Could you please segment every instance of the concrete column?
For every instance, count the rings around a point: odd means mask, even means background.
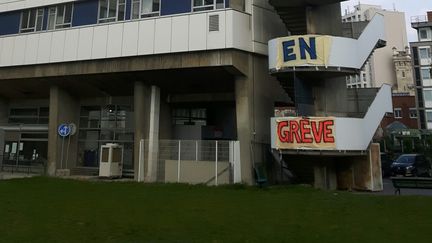
[[[240,76],[236,78],[235,83],[236,109],[237,127],[237,131],[238,139],[240,142],[240,149],[241,171],[242,181],[243,183],[252,184],[254,180],[253,175],[253,168],[252,153],[251,149],[253,137],[253,93],[252,89],[253,83],[252,62],[249,57],[249,59],[245,60],[249,62],[249,75],[245,76]]]
[[[64,90],[55,85],[50,88],[50,100],[49,109],[48,154],[47,175],[56,177],[58,170],[69,170],[74,167],[75,167],[77,159],[78,141],[78,136],[76,135],[64,139],[59,136],[57,131],[60,124],[69,124],[73,123],[79,128],[80,105],[79,100],[72,96]],[[63,155],[62,152],[62,145],[63,147]],[[61,167],[63,163],[63,169]],[[61,175],[66,175],[62,173]]]
[[[157,178],[158,153],[159,149],[159,135],[160,101],[160,90],[157,86],[152,86],[151,89],[150,113],[149,134],[148,158],[148,165],[147,170],[146,177],[145,181],[150,182],[156,182]]]
[[[149,86],[146,85],[142,82],[135,82],[134,89],[134,116],[135,120],[134,143],[134,178],[138,179],[139,166],[139,162],[140,142],[142,139],[147,140],[149,137],[149,130],[150,118],[149,116],[150,112],[149,108],[151,91]],[[146,162],[143,167],[146,168],[147,164]],[[148,143],[145,143],[146,146]]]

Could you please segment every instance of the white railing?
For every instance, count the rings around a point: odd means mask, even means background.
[[[149,152],[149,140],[142,140],[141,146],[140,156],[143,160],[139,167],[139,174],[152,174],[145,170],[150,169],[149,163],[156,163],[157,165],[153,166],[157,171],[157,181],[165,183],[182,183],[197,184],[216,185],[238,183],[241,181],[240,168],[239,141],[216,141],[194,140],[158,140],[158,155],[156,161],[150,161]]]
[[[412,16],[411,19],[411,23],[424,23],[428,22],[428,17],[425,15],[421,15],[417,16]]]

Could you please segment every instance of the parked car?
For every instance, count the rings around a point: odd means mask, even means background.
[[[391,168],[391,172],[392,176],[396,176],[400,175],[405,176],[411,176],[416,177],[420,176],[427,177],[431,177],[432,171],[431,166],[429,162],[424,155],[418,154],[404,154],[399,156],[397,160],[392,163]]]
[[[387,177],[391,176],[391,166],[393,162],[394,161],[390,158],[389,154],[385,153],[381,153],[381,161],[382,175],[383,177]]]

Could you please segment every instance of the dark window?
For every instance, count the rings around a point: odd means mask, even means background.
[[[414,65],[419,65],[419,64],[418,48],[417,47],[413,47],[412,49],[413,57]]]

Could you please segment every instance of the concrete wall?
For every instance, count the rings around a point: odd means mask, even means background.
[[[315,34],[328,35],[341,36],[342,34],[341,8],[339,3],[335,3],[337,4],[332,4],[315,6],[307,8],[307,30],[308,34]],[[331,18],[328,17],[331,16]]]
[[[3,99],[0,98],[0,124],[7,124],[9,115],[9,105],[7,100]]]
[[[198,184],[215,185],[216,166],[214,161],[181,161],[180,166],[180,181],[178,181],[178,161],[170,160],[165,160],[165,182],[171,183],[175,183],[179,182],[181,183]],[[218,185],[229,184],[231,176],[230,165],[228,162],[218,162]]]
[[[75,123],[79,128],[79,123],[80,107],[79,100],[69,94],[64,90],[56,86],[52,86],[50,90],[49,122],[49,129],[48,134],[49,138],[48,143],[48,162],[47,173],[51,176],[56,176],[57,170],[61,169],[61,161],[63,161],[63,169],[70,169],[74,167],[77,160],[78,135],[75,135],[70,138],[70,143],[68,157],[66,157],[66,149],[69,138],[63,140],[58,134],[57,129],[60,124],[66,124]],[[62,158],[62,145],[63,141],[64,150],[63,159]],[[66,159],[68,162],[66,165]]]
[[[269,75],[267,70],[268,64],[267,58],[263,56],[246,55],[242,55],[243,63],[242,69],[245,70],[245,76],[238,76],[235,81],[236,103],[237,127],[238,140],[240,141],[241,164],[241,173],[243,182],[250,184],[253,182],[253,163],[259,163],[266,162],[259,158],[251,158],[252,151],[261,149],[262,144],[270,144],[270,129],[269,125],[270,118],[274,116],[274,106],[275,102],[288,102],[291,100],[284,91],[277,80]]]
[[[386,47],[376,50],[373,55],[371,59],[372,65],[372,74],[374,82],[372,86],[375,87],[381,87],[385,83],[392,85],[397,85],[397,80],[396,75],[394,69],[393,56],[393,52],[392,48],[394,47],[398,50],[405,50],[405,48],[408,44],[406,30],[405,18],[405,14],[400,12],[383,11],[379,13],[384,15],[385,31],[385,35],[387,43]]]

